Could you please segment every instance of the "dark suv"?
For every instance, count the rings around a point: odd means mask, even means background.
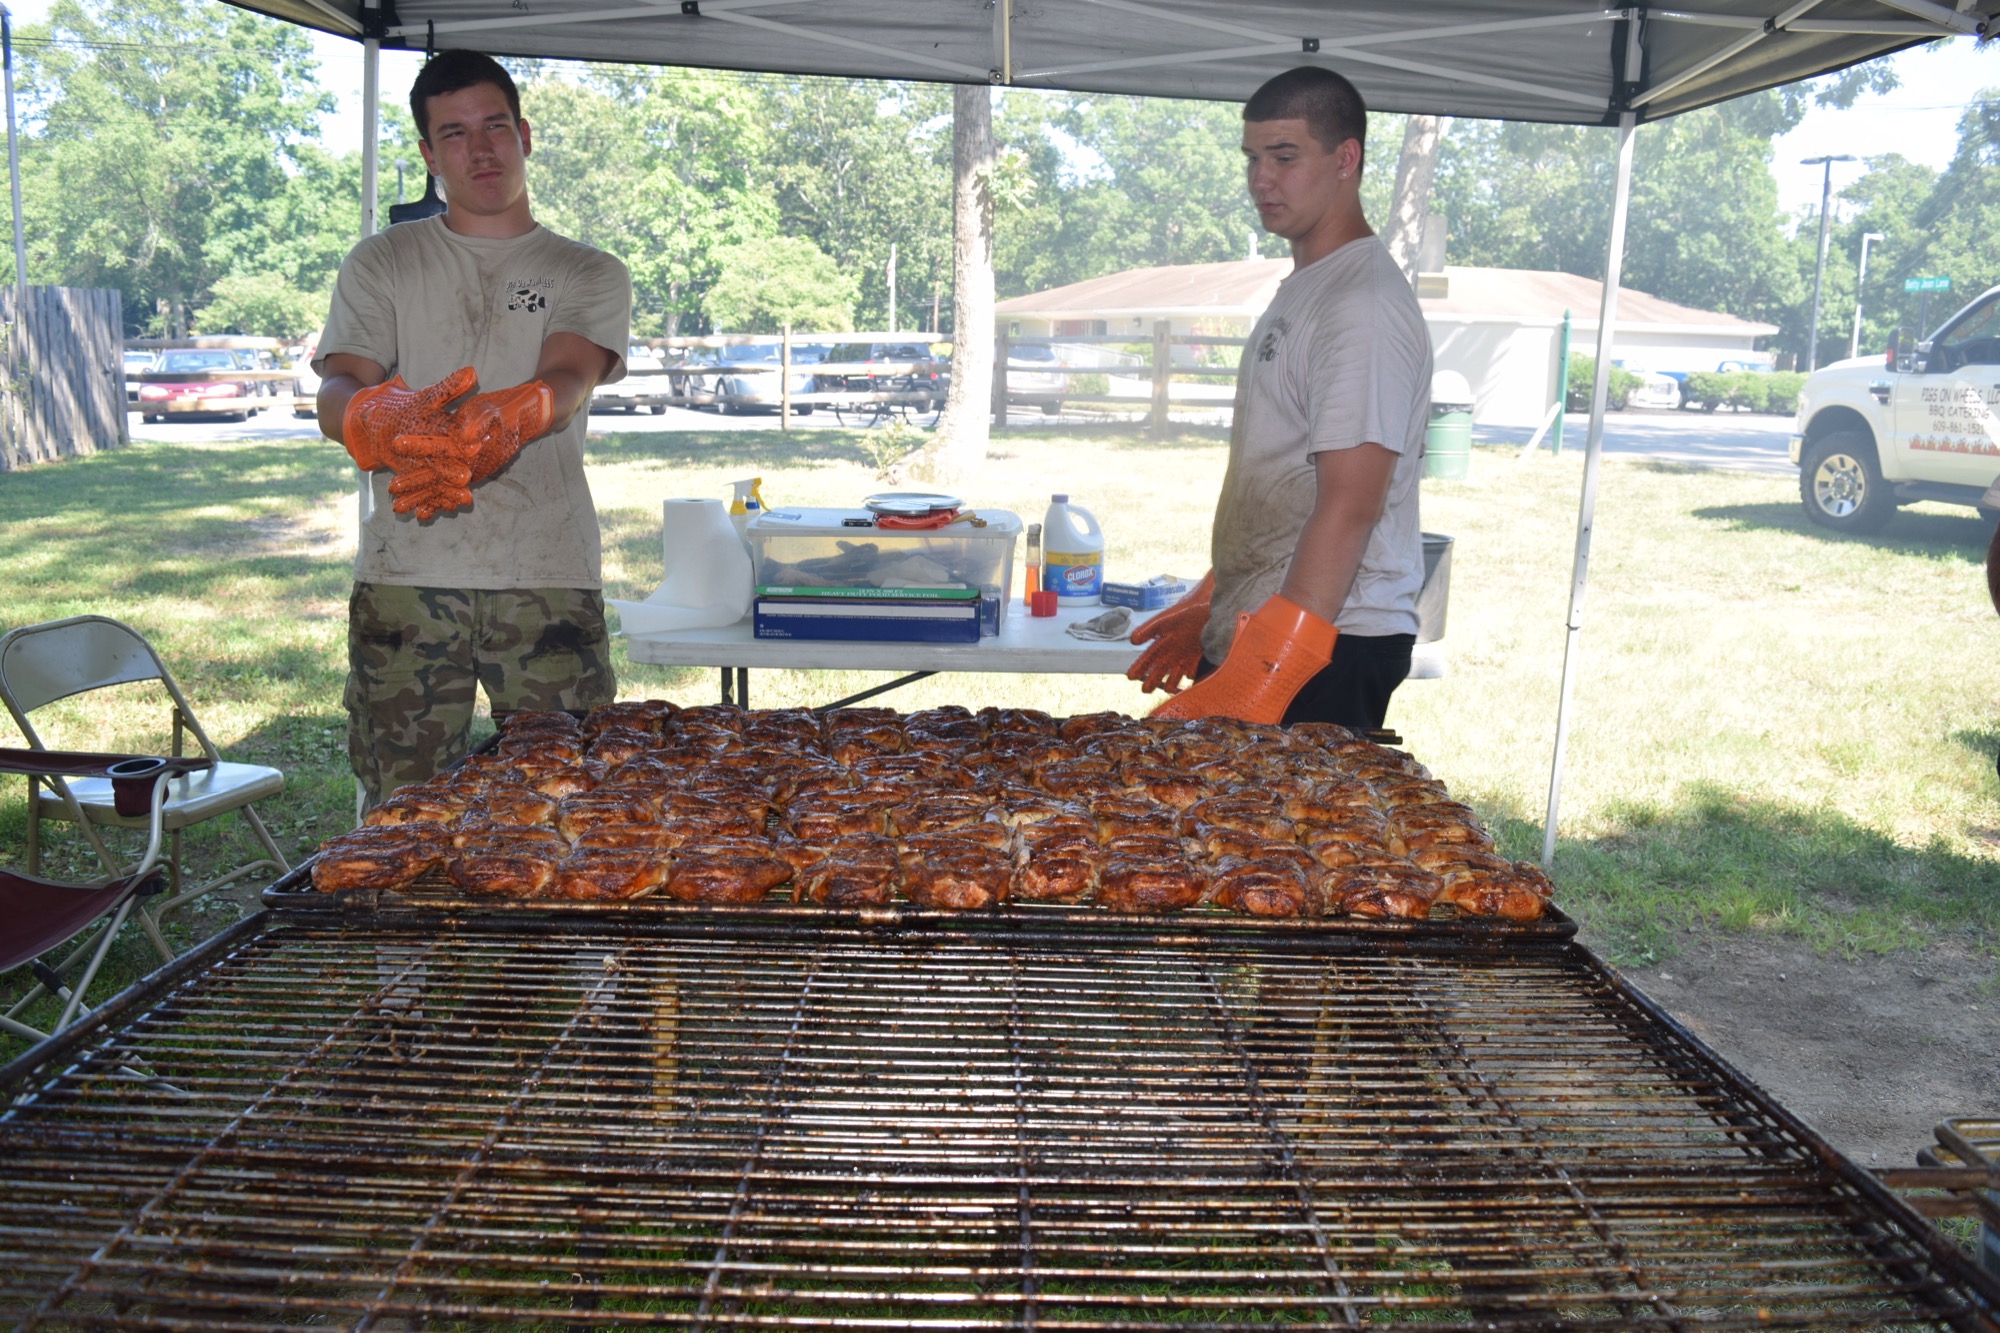
[[[823,359],[828,364],[849,365],[898,364],[906,368],[878,374],[850,370],[814,376],[815,391],[866,393],[891,392],[925,393],[928,401],[917,405],[925,411],[940,409],[949,390],[949,363],[936,358],[927,344],[922,342],[834,343]],[[907,369],[909,363],[933,363],[915,371]]]

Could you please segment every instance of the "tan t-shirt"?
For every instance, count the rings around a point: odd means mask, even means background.
[[[481,392],[511,387],[533,379],[548,335],[572,332],[616,355],[607,383],[624,377],[631,302],[630,276],[621,260],[538,226],[522,236],[498,240],[464,236],[447,229],[441,216],[391,227],[357,245],[341,266],[313,368],[322,375],[325,356],[342,352],[371,359],[415,389],[431,385],[462,366],[474,367]],[[602,585],[599,529],[581,458],[589,413],[580,409],[565,429],[528,443],[507,467],[473,488],[473,506],[423,522],[393,512],[387,471],[370,473],[374,511],[363,529],[355,567],[356,580],[397,585],[472,588],[557,587],[595,589]]]
[[[1334,624],[1343,631],[1364,635],[1415,634],[1423,568],[1417,497],[1423,442],[1428,423],[1432,357],[1428,332],[1411,286],[1378,238],[1369,235],[1287,276],[1252,332],[1239,369],[1229,459],[1212,529],[1213,600],[1202,652],[1214,664],[1225,660],[1240,612],[1254,611],[1281,587],[1317,497],[1316,453],[1376,443],[1398,453],[1383,515],[1370,534],[1353,586]]]

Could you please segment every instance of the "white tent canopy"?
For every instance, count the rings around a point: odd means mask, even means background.
[[[1371,108],[1381,111],[1618,126],[1617,166],[1542,859],[1552,860],[1593,526],[1636,125],[1827,72],[1940,37],[1989,35],[2000,0],[1690,0],[1690,8],[1606,8],[1600,0],[893,0],[331,0],[229,0],[241,7],[364,41],[363,231],[374,231],[379,49],[469,47],[500,55],[926,81],[1240,101],[1278,71],[1322,62],[1352,79]]]
[[[954,82],[1241,101],[1270,75],[1306,61],[1325,61],[1353,79],[1372,108],[1389,111],[1611,125],[1623,109],[1649,120],[1842,67],[1936,36],[1983,33],[1992,0],[1957,9],[1929,0],[1694,0],[1688,9],[1609,8],[1592,0],[1447,0],[1441,3],[1308,0],[640,0],[533,0],[532,5],[479,0],[251,0],[243,6],[323,30],[402,47],[468,46],[504,55]],[[1638,60],[1629,57],[1625,26],[1639,24]]]

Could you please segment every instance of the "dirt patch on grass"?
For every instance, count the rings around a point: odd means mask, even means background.
[[[1850,960],[1816,954],[1802,944],[1760,935],[1688,936],[1680,955],[1662,964],[1625,970],[1628,978],[1740,1070],[1858,1163],[1869,1167],[1912,1166],[1917,1149],[1934,1141],[1933,1126],[1947,1117],[2000,1112],[2000,997],[1989,984],[1994,963],[1949,945]]]

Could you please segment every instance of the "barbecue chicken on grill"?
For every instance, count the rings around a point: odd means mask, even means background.
[[[355,830],[325,843],[311,873],[320,890],[451,891],[489,897],[620,903],[653,895],[693,903],[748,904],[772,898],[833,906],[882,906],[900,899],[941,911],[979,910],[1009,901],[1093,905],[1112,912],[1152,915],[1203,906],[1264,918],[1352,916],[1407,920],[1457,916],[1532,921],[1545,913],[1552,887],[1538,868],[1499,856],[1479,818],[1410,757],[1323,724],[1282,729],[1223,718],[1172,721],[1099,713],[1058,721],[1036,710],[937,708],[905,716],[883,707],[752,712],[720,704],[686,709],[650,700],[602,707],[580,721],[565,713],[517,712],[503,718],[497,745],[429,781],[394,793]]]

